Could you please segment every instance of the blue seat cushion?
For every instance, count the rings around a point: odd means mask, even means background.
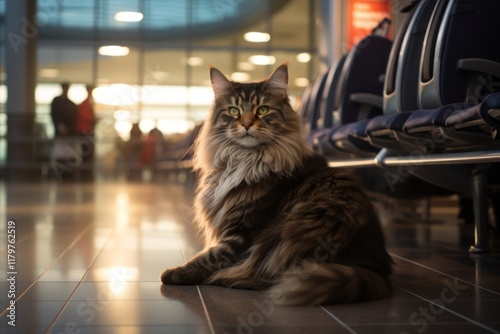
[[[399,113],[396,113],[374,117],[366,126],[366,134],[370,135],[374,132],[383,130],[387,130],[402,131],[403,126],[406,121],[411,114],[411,112],[403,112]]]
[[[442,106],[436,109],[425,109],[421,110],[413,111],[406,121],[403,126],[403,131],[408,133],[412,130],[431,126],[442,127],[446,126],[446,120],[449,115],[455,111],[465,109],[474,105],[471,103],[455,103]]]
[[[500,130],[500,119],[493,117],[495,116],[490,115],[489,110],[494,109],[500,109],[500,93],[493,93],[486,97],[480,104],[464,109],[455,111],[448,116],[446,120],[446,126],[451,127],[455,127],[469,122],[473,122],[481,119],[487,124]]]
[[[367,125],[371,119],[367,119],[352,123],[341,126],[331,133],[330,134],[330,140],[333,142],[340,140],[348,140],[349,136],[362,137],[366,137],[366,133],[365,131]]]

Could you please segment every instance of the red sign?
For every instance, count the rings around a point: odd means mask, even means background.
[[[350,48],[366,36],[371,34],[373,29],[385,18],[391,18],[391,9],[388,0],[350,0],[348,8],[348,41]]]

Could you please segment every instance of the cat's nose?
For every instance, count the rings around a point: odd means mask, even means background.
[[[240,124],[243,126],[248,132],[248,130],[253,124],[253,122],[249,121],[246,121]]]

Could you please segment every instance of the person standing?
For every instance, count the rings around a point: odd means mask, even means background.
[[[51,115],[52,121],[54,125],[55,131],[55,138],[64,137],[74,135],[75,131],[75,127],[77,115],[77,107],[75,103],[69,99],[68,94],[70,84],[65,82],[61,84],[62,91],[61,95],[57,96],[52,100],[51,105]]]
[[[51,153],[52,166],[56,177],[61,183],[63,180],[72,180],[74,177],[73,172],[74,170],[73,166],[81,161],[74,148],[75,146],[75,129],[77,114],[77,107],[75,103],[69,99],[68,94],[70,84],[65,82],[61,84],[62,91],[61,95],[54,97],[51,103],[50,110],[51,117],[54,127],[55,133],[52,144]]]
[[[81,166],[82,176],[85,180],[91,180],[93,177],[93,166],[95,151],[95,143],[94,130],[96,122],[96,116],[95,118],[93,95],[94,86],[90,85],[86,85],[87,97],[78,105],[77,112],[77,117],[75,129],[76,133],[79,138],[79,151],[82,157],[82,161],[83,165]]]

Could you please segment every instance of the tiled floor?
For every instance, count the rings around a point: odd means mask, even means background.
[[[121,181],[88,184],[66,183],[10,184],[0,183],[0,269],[4,278],[9,271],[16,271],[14,286],[5,279],[0,280],[0,333],[272,333],[500,333],[500,255],[498,241],[493,240],[497,251],[484,255],[471,255],[466,250],[471,241],[472,229],[457,222],[453,199],[432,201],[431,221],[425,222],[403,210],[396,212],[381,209],[389,248],[397,266],[393,276],[394,294],[390,299],[355,304],[318,307],[277,307],[261,292],[228,289],[208,286],[162,287],[157,278],[164,267],[179,265],[199,250],[201,245],[189,221],[191,187],[166,182],[130,183]],[[15,269],[7,269],[8,235],[12,236],[15,230]],[[15,299],[15,313],[6,308]],[[11,312],[15,317],[15,327],[9,325]],[[15,222],[15,229],[8,229],[8,221]]]

